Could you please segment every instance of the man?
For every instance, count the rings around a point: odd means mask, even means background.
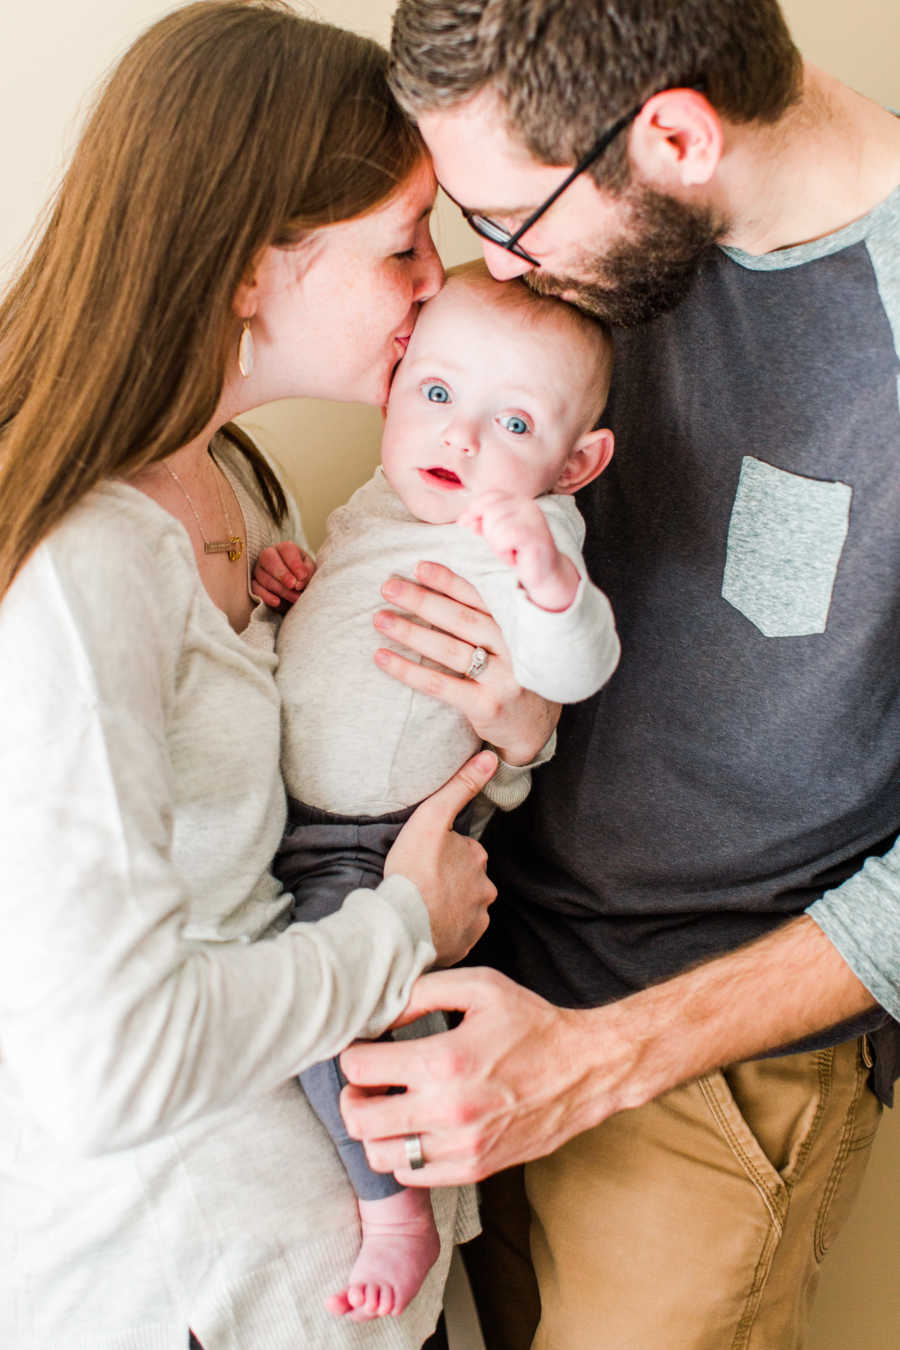
[[[479,233],[490,270],[562,296],[614,325],[617,355],[609,418],[618,445],[612,468],[578,499],[587,521],[591,575],[613,600],[623,646],[622,665],[601,695],[564,713],[556,758],[539,772],[527,806],[485,837],[499,894],[483,959],[503,971],[449,971],[421,979],[410,1010],[459,1009],[463,1022],[428,1044],[358,1046],[345,1053],[345,1115],[376,1166],[426,1186],[482,1177],[525,1161],[526,1210],[518,1169],[485,1188],[486,1248],[473,1265],[489,1350],[532,1343],[540,1350],[772,1350],[800,1346],[820,1264],[858,1187],[878,1117],[896,1073],[900,1004],[900,474],[900,121],[799,59],[775,0],[465,0],[400,0],[393,37],[394,86],[432,151],[438,178]],[[521,1217],[528,1221],[540,1306],[521,1283]],[[364,1095],[383,1083],[406,1085],[406,1095]]]

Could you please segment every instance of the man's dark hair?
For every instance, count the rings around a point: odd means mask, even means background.
[[[506,123],[539,161],[552,164],[573,164],[588,151],[604,127],[660,90],[699,84],[720,115],[735,122],[776,122],[800,93],[801,60],[776,0],[399,0],[393,24],[391,82],[400,103],[411,116],[455,106],[488,87],[498,94],[506,112]],[[626,138],[618,140],[596,166],[595,180],[614,189],[628,181]]]

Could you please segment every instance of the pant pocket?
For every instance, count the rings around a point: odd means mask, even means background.
[[[745,1117],[731,1089],[725,1073],[719,1071],[698,1080],[698,1086],[725,1142],[747,1177],[756,1190],[768,1213],[771,1226],[780,1239],[789,1203],[788,1188],[783,1177]]]
[[[860,1063],[857,1093],[849,1111],[828,1179],[815,1225],[814,1244],[816,1258],[820,1263],[827,1254],[844,1225],[856,1199],[871,1155],[872,1146],[883,1112],[882,1105],[866,1085],[868,1069]]]
[[[852,489],[848,484],[809,479],[778,468],[750,456],[744,456],[730,521],[721,595],[768,637],[804,636],[825,632],[837,570],[848,529]]]

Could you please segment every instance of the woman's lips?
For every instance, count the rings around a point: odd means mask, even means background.
[[[405,334],[396,336],[393,340],[394,347],[398,349],[396,359],[391,368],[389,379],[389,385],[393,384],[393,379],[402,360],[405,355],[411,336],[411,332]]]
[[[436,466],[426,469],[420,469],[419,473],[428,484],[445,490],[457,490],[463,488],[463,483],[456,473],[441,466]]]

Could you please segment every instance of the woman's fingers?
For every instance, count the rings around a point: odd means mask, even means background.
[[[405,647],[459,675],[465,674],[470,665],[474,648],[485,644],[467,640],[462,640],[415,622],[391,611],[376,612],[374,620],[375,627],[383,634],[399,645]]]
[[[491,740],[482,728],[497,710],[498,699],[488,686],[481,682],[422,665],[388,649],[377,649],[374,659],[383,671],[408,687],[451,706],[463,714],[485,740]],[[472,645],[466,649],[471,660]]]
[[[377,650],[374,658],[382,670],[410,688],[452,706],[468,720],[481,739],[496,747],[506,764],[529,764],[545,745],[558,719],[561,708],[520,687],[498,624],[481,607],[484,603],[472,585],[438,563],[421,563],[415,573],[429,587],[392,576],[382,590],[390,602],[414,617],[380,610],[375,625],[395,642],[442,668],[420,663],[385,647]],[[476,648],[483,648],[488,658],[475,678],[466,678]],[[444,595],[430,588],[444,587]]]
[[[428,819],[438,827],[450,831],[460,811],[485,787],[497,770],[498,757],[492,751],[481,751],[467,762],[440,788],[419,804],[414,814],[422,820]]]
[[[501,665],[508,665],[508,652],[499,627],[491,616],[479,607],[483,603],[472,585],[440,564],[419,564],[417,574],[428,573],[433,584],[446,579],[449,593],[440,594],[421,585],[393,576],[383,587],[384,596],[405,613],[388,610],[377,611],[374,620],[376,628],[395,643],[452,672],[457,686],[461,683],[458,677],[468,674],[476,647],[501,658]],[[384,669],[410,686],[452,703],[468,714],[481,703],[468,688],[454,690],[445,682],[415,676],[412,662],[392,663],[385,652],[379,652],[376,658]],[[479,677],[482,683],[499,669],[489,662]],[[421,671],[436,674],[427,668],[417,667]]]
[[[472,584],[442,564],[427,561],[423,561],[416,566],[416,577],[423,586],[442,593],[468,607],[486,612],[486,607],[480,594]]]
[[[497,768],[497,756],[484,750],[468,761],[445,785],[414,809],[385,858],[384,877],[400,874],[416,884],[428,912],[436,964],[450,965],[460,961],[484,933],[488,923],[488,907],[496,897],[496,889],[485,873],[487,856],[482,846],[471,838],[454,832],[453,824],[460,811],[484,787]]]
[[[392,576],[384,585],[382,593],[389,603],[433,626],[444,634],[475,646],[482,646],[495,652],[503,647],[498,626],[484,609],[456,598],[454,594],[440,594],[421,585]],[[463,587],[468,594],[482,604],[474,588],[445,569],[439,569],[455,580],[454,591]]]

